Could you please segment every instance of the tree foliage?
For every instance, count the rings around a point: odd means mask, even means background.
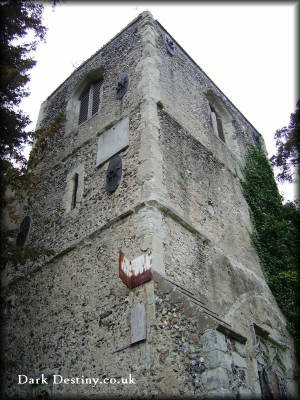
[[[0,5],[0,122],[1,120],[0,133],[0,209],[2,209],[7,205],[4,196],[5,190],[8,184],[19,187],[22,180],[28,180],[28,176],[25,177],[27,168],[27,161],[22,152],[24,145],[32,143],[33,133],[25,130],[30,122],[29,117],[22,112],[18,107],[22,99],[29,94],[26,89],[26,85],[30,79],[29,75],[29,71],[36,63],[32,57],[32,52],[36,47],[38,40],[44,40],[46,29],[42,24],[42,18],[43,6],[33,1],[12,0]]]
[[[283,203],[276,184],[271,166],[263,150],[254,146],[250,146],[246,155],[246,160],[244,170],[244,179],[241,183],[243,188],[245,197],[248,203],[254,228],[252,235],[252,241],[258,253],[264,274],[267,282],[276,299],[279,306],[287,318],[289,331],[295,339],[297,349],[299,349],[299,328],[298,324],[299,304],[298,270],[299,254],[299,211],[295,202]]]
[[[24,144],[29,142],[31,138],[31,133],[26,132],[25,129],[30,122],[29,117],[17,108],[23,98],[29,94],[26,89],[26,85],[30,79],[28,72],[36,64],[31,55],[33,50],[35,50],[38,40],[44,40],[46,29],[42,24],[42,18],[43,6],[33,1],[28,1],[14,0],[6,3],[0,6],[0,91],[1,95],[0,106],[1,133],[0,138],[0,159],[10,161],[8,162],[16,161],[21,167],[27,162],[21,152]],[[31,40],[26,40],[29,32],[33,33],[34,38]]]
[[[45,38],[46,29],[42,23],[43,6],[35,1],[12,0],[0,3],[0,214],[5,207],[9,207],[14,202],[12,198],[5,197],[6,188],[9,184],[13,192],[23,197],[24,188],[32,187],[37,183],[33,175],[27,172],[27,161],[22,152],[24,145],[32,143],[34,133],[25,130],[31,120],[19,108],[21,100],[29,94],[26,85],[30,79],[29,72],[36,62],[32,58],[33,52],[36,48],[37,43]],[[3,236],[1,232],[0,245],[3,251]]]
[[[284,127],[280,129],[275,132],[275,136],[277,151],[276,155],[273,155],[270,160],[271,164],[275,167],[279,167],[280,172],[277,176],[278,181],[286,181],[291,182],[295,181],[295,172],[299,174],[300,162],[299,155],[300,137],[299,133],[300,121],[300,100],[298,100],[295,113],[291,113],[289,125]]]

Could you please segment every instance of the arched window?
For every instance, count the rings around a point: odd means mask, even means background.
[[[90,119],[91,117],[96,115],[102,102],[102,97],[104,78],[105,80],[103,66],[100,66],[92,70],[82,76],[75,86],[67,104],[66,111],[65,136],[67,136],[76,130],[82,124]]]
[[[215,121],[216,125],[216,128],[217,132],[216,132],[221,140],[224,142],[225,142],[225,137],[224,135],[222,121],[218,114],[216,112],[213,106],[211,105],[210,104],[211,116],[211,117],[213,121],[213,126]]]
[[[79,99],[80,101],[79,124],[83,123],[84,122],[93,116],[98,111],[100,103],[100,89],[103,82],[103,79],[101,79],[97,81],[89,85],[89,86],[82,94]]]

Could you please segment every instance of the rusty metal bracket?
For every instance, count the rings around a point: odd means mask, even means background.
[[[152,264],[152,255],[151,250],[144,254],[131,261],[127,259],[122,251],[120,249],[119,260],[119,276],[122,281],[127,287],[131,289],[144,283],[148,281],[152,278],[152,270],[151,272]]]

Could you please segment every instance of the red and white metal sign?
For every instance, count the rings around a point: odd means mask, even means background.
[[[122,251],[120,249],[119,262],[119,277],[127,287],[131,289],[144,283],[150,280],[152,276],[152,270],[151,272],[152,262],[152,254],[150,250],[148,252],[138,257],[131,261],[127,259]]]

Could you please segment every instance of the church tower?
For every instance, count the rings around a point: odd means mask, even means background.
[[[114,398],[172,398],[297,399],[293,342],[286,329],[286,321],[265,281],[256,252],[249,239],[252,228],[247,204],[242,192],[240,181],[247,145],[264,145],[263,138],[166,30],[148,12],[144,12],[72,73],[42,104],[38,125],[42,134],[48,125],[61,134],[36,141],[34,170],[42,178],[43,190],[35,192],[24,209],[24,219],[17,239],[19,246],[47,249],[47,253],[22,265],[7,266],[3,279],[3,293],[6,303],[4,342],[6,374],[3,387],[7,396],[57,398],[61,395]],[[59,125],[62,113],[65,121]]]

